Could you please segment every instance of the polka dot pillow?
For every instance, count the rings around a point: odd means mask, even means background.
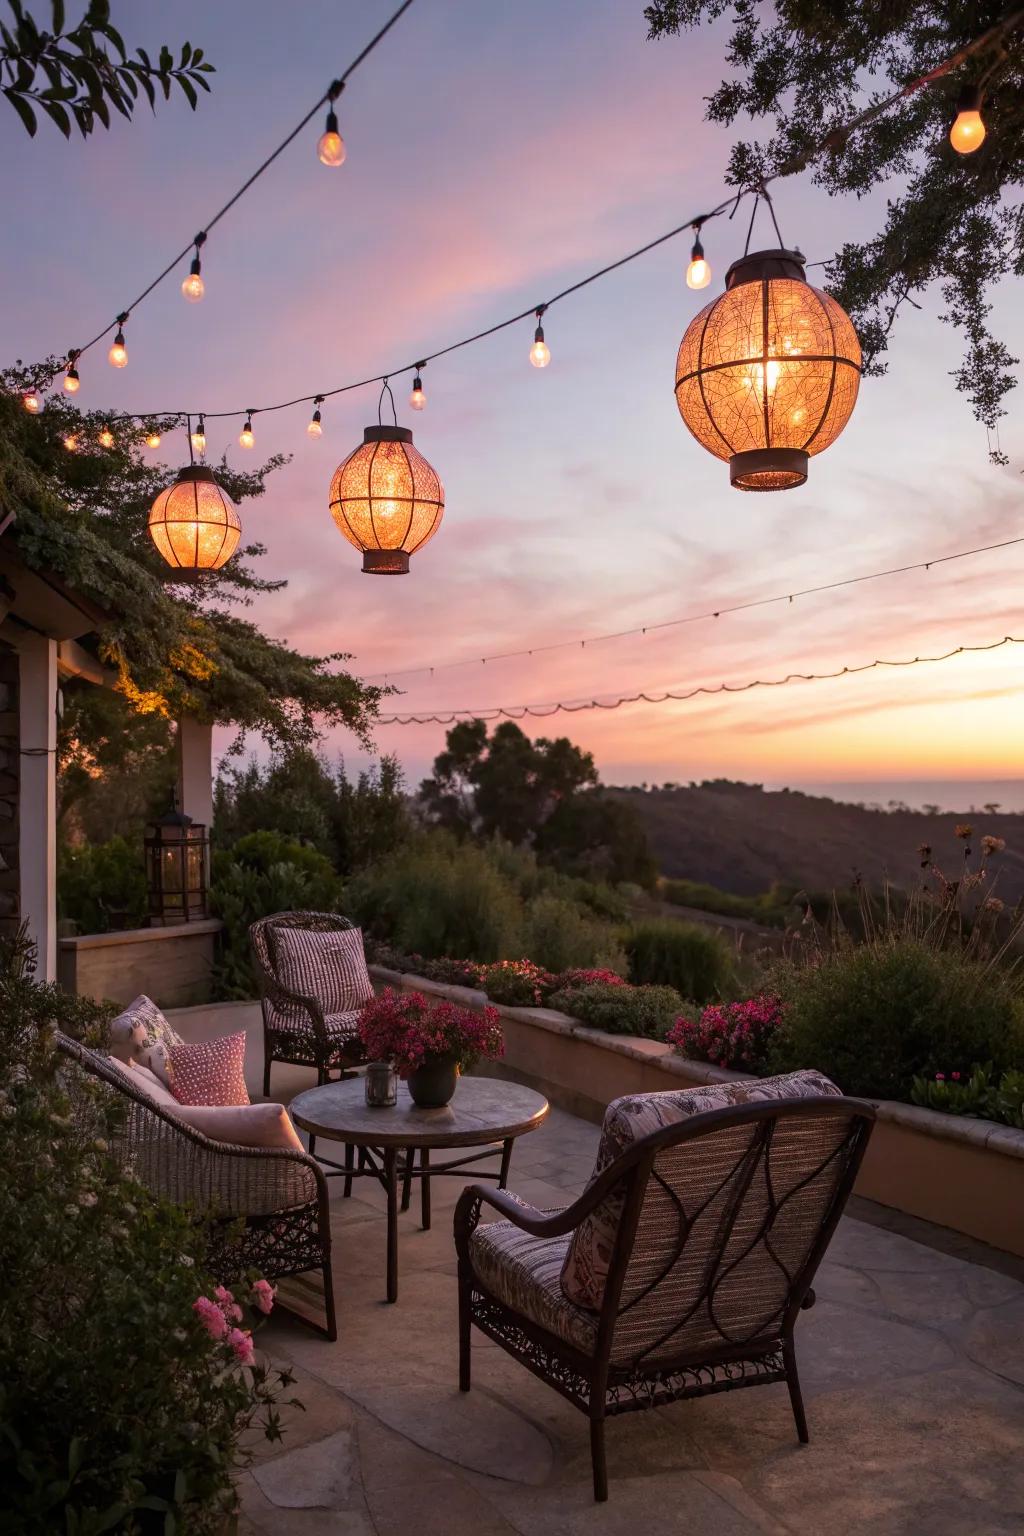
[[[167,1066],[170,1089],[178,1103],[191,1106],[227,1106],[248,1105],[250,1101],[244,1078],[245,1033],[239,1033],[216,1040],[192,1044],[184,1043],[170,1044],[167,1053]]]

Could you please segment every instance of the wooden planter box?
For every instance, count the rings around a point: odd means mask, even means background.
[[[1024,1257],[1024,1131],[971,1117],[947,1115],[897,1101],[875,1101],[878,1119],[855,1190],[859,1195]],[[740,1079],[745,1075],[683,1058],[662,1043],[594,1030],[565,1015],[547,1009],[499,1007],[505,1038],[505,1057],[485,1067],[488,1074],[506,1076],[544,1091],[553,1102],[577,1115],[599,1123],[609,1100],[620,1096]],[[371,965],[369,972],[379,986],[443,997],[480,1010],[488,1001],[481,991],[445,985]]]

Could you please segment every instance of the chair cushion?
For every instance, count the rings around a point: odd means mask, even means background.
[[[181,1106],[163,1080],[150,1069],[134,1059],[126,1061],[112,1055],[108,1058],[111,1065],[129,1081],[134,1088],[162,1107],[177,1111]]]
[[[805,1070],[769,1078],[740,1080],[614,1099],[606,1110],[591,1183],[636,1141],[668,1125],[705,1112],[759,1100],[840,1095],[841,1091],[826,1075],[816,1071]],[[615,1191],[602,1201],[572,1234],[561,1275],[561,1286],[567,1298],[578,1306],[600,1309],[623,1206],[623,1192]]]
[[[585,1352],[592,1353],[596,1343],[597,1323],[594,1315],[571,1303],[562,1290],[559,1279],[570,1239],[568,1235],[552,1238],[539,1238],[524,1232],[511,1221],[499,1220],[476,1228],[470,1240],[470,1256],[473,1267],[481,1282],[489,1292],[516,1312]]]
[[[167,1059],[170,1088],[179,1105],[232,1106],[248,1105],[250,1101],[244,1078],[245,1031],[213,1040],[190,1044],[183,1043],[170,1046]]]
[[[326,1015],[324,1021],[328,1036],[339,1041],[353,1038],[357,1035],[360,1012],[359,1008],[348,1011]],[[297,1015],[281,1013],[268,1003],[267,1008],[268,1023],[275,1029],[286,1033],[290,1031],[308,1032],[311,1027],[308,1014]]]
[[[168,1080],[166,1058],[170,1046],[183,1043],[182,1038],[174,1029],[158,1006],[146,994],[140,994],[111,1023],[109,1030],[109,1051],[111,1056],[122,1061],[134,1061],[147,1067],[167,1084]]]
[[[337,1016],[360,1009],[373,995],[373,988],[367,971],[361,929],[325,932],[275,925],[272,934],[272,948],[277,976],[284,987],[290,991],[316,1000],[326,1016]]]
[[[285,1106],[275,1103],[252,1104],[216,1106],[188,1106],[176,1103],[174,1111],[178,1119],[215,1141],[240,1146],[282,1148],[305,1151]]]

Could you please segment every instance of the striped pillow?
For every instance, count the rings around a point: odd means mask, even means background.
[[[290,991],[316,1000],[325,1016],[359,1010],[373,995],[373,988],[368,974],[360,929],[324,932],[275,925],[271,933],[278,980]]]
[[[169,1047],[167,1060],[171,1092],[180,1104],[192,1106],[229,1106],[248,1105],[250,1101],[244,1078],[245,1035],[243,1031],[220,1039],[192,1044],[181,1043]]]

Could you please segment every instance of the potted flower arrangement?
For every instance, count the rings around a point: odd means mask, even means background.
[[[498,1011],[490,1006],[479,1013],[445,1000],[431,1004],[420,992],[396,993],[389,988],[366,1004],[360,1014],[359,1033],[369,1060],[390,1061],[406,1081],[413,1101],[423,1107],[441,1107],[449,1102],[455,1090],[458,1073],[480,1058],[494,1059],[503,1055],[504,1045]]]

